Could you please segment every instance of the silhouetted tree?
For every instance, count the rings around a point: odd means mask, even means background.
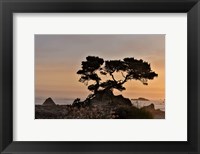
[[[83,61],[82,64],[82,69],[77,72],[77,74],[81,75],[80,79],[78,80],[88,86],[88,89],[93,92],[96,93],[98,91],[100,84],[100,82],[101,78],[97,75],[97,71],[100,70],[101,65],[105,62],[104,61],[102,58],[92,56],[88,56],[87,58],[86,56],[86,61]],[[94,84],[88,85],[88,81],[94,81]]]
[[[82,82],[86,85],[87,85],[89,90],[93,92],[94,92],[94,96],[99,90],[105,90],[103,91],[116,89],[120,91],[126,90],[125,89],[124,85],[127,81],[132,80],[137,80],[141,81],[144,85],[148,85],[148,80],[153,80],[155,76],[156,77],[159,75],[157,74],[151,70],[150,64],[142,60],[138,60],[133,58],[125,58],[122,60],[111,60],[105,61],[104,65],[104,60],[101,58],[92,56],[88,56],[85,61],[82,62],[82,69],[77,72],[77,74],[81,75],[79,81]],[[105,81],[101,81],[101,79],[99,76],[100,74],[106,76],[106,77],[110,76],[110,79],[109,79]],[[120,73],[122,78],[117,80],[115,76],[115,73],[119,74]],[[94,81],[94,83],[89,85],[88,86],[88,81]]]
[[[151,80],[158,76],[158,74],[157,74],[151,70],[150,64],[140,59],[141,60],[139,60],[132,58],[124,58],[123,61],[119,60],[115,60],[105,61],[105,63],[103,75],[109,74],[111,76],[112,80],[107,80],[107,81],[102,83],[101,86],[104,88],[108,89],[112,89],[114,88],[120,91],[121,91],[125,90],[124,83],[125,83],[129,80],[137,80],[141,81],[144,85],[148,85],[148,80]],[[114,73],[121,73],[122,79],[118,80],[115,79]]]

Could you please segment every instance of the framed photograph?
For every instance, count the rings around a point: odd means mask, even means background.
[[[0,78],[1,142],[1,153],[136,153],[140,153],[199,154],[200,145],[199,126],[200,113],[199,96],[199,63],[200,57],[199,53],[200,2],[196,0],[191,1],[185,0],[173,1],[169,0],[143,1],[129,0],[125,1],[119,0],[95,0],[91,1],[49,0],[0,0],[0,14],[0,36],[1,74]]]
[[[61,35],[39,34],[34,35],[35,41],[35,119],[165,119],[164,85],[165,59],[165,35],[163,34],[75,34],[63,34]],[[136,56],[151,61],[153,66],[149,63],[140,59],[136,59]],[[155,78],[159,75],[159,79],[151,82]],[[151,67],[153,67],[159,72],[154,72]],[[136,82],[131,83],[132,80],[136,80]],[[80,85],[79,82],[84,84],[84,86]],[[126,55],[123,59],[120,58]]]

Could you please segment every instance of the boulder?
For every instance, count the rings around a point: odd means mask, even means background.
[[[112,106],[125,105],[132,106],[132,104],[130,100],[131,99],[125,98],[121,95],[116,96],[111,92],[113,91],[109,91],[109,90],[107,91],[101,91],[98,93],[96,95],[92,100],[91,98],[91,103],[94,105],[114,105]]]
[[[155,109],[155,105],[153,104],[148,105],[150,106],[145,106],[140,109],[145,110],[151,113],[152,114],[154,119],[164,119],[165,117],[165,112],[160,110],[161,109]]]
[[[131,99],[125,98],[121,95],[117,95],[119,96],[114,96],[113,99],[113,103],[116,105],[125,105],[132,106],[132,104],[130,100]]]
[[[47,98],[43,104],[43,106],[55,106],[56,105],[54,101],[53,102],[52,98],[48,97],[50,98]]]
[[[152,102],[150,105],[142,107],[141,109],[144,109],[148,111],[151,110],[155,110],[155,106]]]

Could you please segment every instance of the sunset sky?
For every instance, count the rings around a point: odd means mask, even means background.
[[[88,55],[101,57],[105,60],[111,60],[109,59],[118,60],[127,57],[133,57],[137,59],[142,59],[150,63],[152,70],[158,74],[158,77],[149,81],[147,86],[143,85],[140,81],[129,81],[125,84],[126,90],[122,92],[113,91],[117,94],[121,94],[125,97],[132,98],[144,97],[150,99],[156,100],[165,98],[165,35],[158,34],[138,35],[133,34],[131,35],[35,35],[35,99],[40,98],[44,99],[51,96],[54,99],[65,99],[86,98],[89,93],[86,86],[78,81],[80,76],[75,73],[81,68],[81,63]]]

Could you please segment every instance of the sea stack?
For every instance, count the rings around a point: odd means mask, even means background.
[[[50,98],[47,98],[43,104],[43,106],[55,106],[56,105],[54,101],[53,102],[52,98],[48,97]]]

